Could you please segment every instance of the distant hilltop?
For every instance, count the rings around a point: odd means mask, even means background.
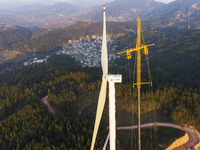
[[[166,4],[152,0],[116,0],[114,1],[109,1],[106,3],[107,13],[107,21],[124,22],[131,21],[131,22],[136,20],[136,16],[140,16],[141,20],[148,22],[152,22],[162,27],[172,26],[173,27],[190,28],[200,28],[200,18],[197,16],[200,16],[200,0],[177,0],[170,3]],[[75,23],[79,21],[92,22],[102,22],[102,6],[97,6],[88,8],[84,8],[78,7],[69,3],[58,3],[53,5],[35,4],[13,8],[5,10],[0,10],[0,24],[8,24],[21,26],[30,28],[34,26],[35,27],[48,28],[63,28]]]
[[[0,31],[3,31],[13,29],[17,29],[17,27],[13,25],[8,25],[4,24],[6,25],[0,25]]]

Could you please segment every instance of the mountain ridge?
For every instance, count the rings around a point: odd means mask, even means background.
[[[93,22],[97,22],[102,21],[102,7],[98,6],[96,7],[86,8],[86,9],[75,6],[65,2],[66,3],[60,3],[47,7],[44,9],[38,9],[38,11],[31,12],[27,13],[7,14],[1,14],[0,17],[0,23],[8,24],[17,25],[25,27],[37,26],[45,28],[51,27],[55,27],[59,28],[60,26],[63,27],[62,23],[66,26],[70,25],[78,21]],[[107,20],[110,21],[131,21],[135,19],[137,15],[142,15],[142,14],[155,9],[160,6],[165,4],[149,0],[143,0],[142,2],[138,0],[137,1],[129,0],[124,1],[120,0],[119,0],[114,1],[109,3],[106,3],[107,15],[108,16]],[[136,6],[140,6],[140,8],[134,7],[134,5]],[[56,24],[58,25],[53,25]]]
[[[189,0],[191,1],[185,0],[177,0],[165,5],[156,11],[154,12],[152,12],[143,17],[143,19],[147,21],[150,20],[158,22],[163,22],[162,25],[166,24],[166,26],[170,26],[184,28],[194,28],[199,29],[200,27],[199,22],[200,24],[200,16],[199,18],[200,12],[200,0]]]
[[[106,9],[107,21],[124,22],[131,21],[135,21],[137,16],[140,16],[141,20],[148,22],[152,22],[153,24],[157,24],[161,27],[167,27],[190,28],[200,28],[200,1],[198,0],[177,0],[170,3],[166,4],[152,0],[117,0],[106,3]],[[8,14],[3,11],[0,10],[0,24],[8,24],[21,26],[25,27],[29,27],[36,26],[42,28],[63,28],[80,21],[89,22],[87,23],[96,22],[102,22],[102,6],[97,6],[89,8],[81,8],[73,5],[69,3],[63,2],[65,3],[59,3],[52,5],[44,5],[42,4],[37,7],[37,4],[33,5],[26,6],[27,8],[23,9],[21,6],[18,11],[18,8],[6,10],[12,12]]]
[[[58,23],[63,24],[61,23],[67,24],[65,23],[66,21],[69,26],[71,23],[70,19],[68,19],[68,21],[66,16],[69,16],[81,9],[68,3],[58,3],[54,5],[50,5],[44,9],[39,9],[39,11],[35,11],[27,13],[9,14],[1,14],[0,17],[0,23],[3,24],[7,24],[16,25],[24,27],[40,26],[45,25],[48,27],[50,22],[55,24]]]
[[[33,3],[35,4],[30,4],[22,6],[17,7],[9,8],[0,9],[0,14],[5,14],[20,13],[28,13],[41,10],[45,8],[50,7],[50,5],[47,5],[39,3]]]
[[[17,26],[11,25],[0,25],[0,51],[15,43],[17,43],[29,40],[32,36],[32,35],[31,31],[25,28]]]

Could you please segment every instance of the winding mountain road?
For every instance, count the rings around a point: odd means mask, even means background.
[[[51,106],[48,100],[48,96],[47,96],[43,98],[42,99],[42,103],[48,108],[49,112],[53,113],[54,115],[56,113],[55,109]]]
[[[189,127],[182,127],[182,126],[169,123],[149,123],[141,125],[141,128],[149,128],[154,126],[167,127],[175,128],[186,132],[188,134],[189,138],[188,142],[184,144],[173,149],[174,150],[183,150],[188,148],[195,147],[195,145],[197,145],[200,141],[198,135],[195,130]],[[134,125],[136,126],[119,127],[115,128],[118,130],[126,130],[137,129],[138,127],[138,125]]]

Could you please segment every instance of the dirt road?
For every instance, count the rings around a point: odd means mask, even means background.
[[[83,109],[87,108],[91,103],[89,103],[87,104],[80,109],[78,113],[80,116],[81,114]]]
[[[165,127],[169,127],[178,129],[184,131],[188,134],[189,138],[188,142],[180,146],[173,149],[174,150],[182,150],[193,147],[199,143],[199,139],[198,135],[194,129],[187,127],[182,127],[182,126],[169,123],[147,123],[149,124],[145,124],[141,125],[141,128],[148,128],[152,127],[156,125],[156,126]],[[115,128],[118,130],[126,130],[137,129],[138,127],[136,124],[135,126],[119,127]]]
[[[47,107],[49,111],[50,112],[54,114],[56,113],[55,109],[51,106],[48,100],[48,96],[47,96],[43,98],[42,97],[42,102],[46,107],[47,105]]]

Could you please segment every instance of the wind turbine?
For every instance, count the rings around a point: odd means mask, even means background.
[[[105,4],[103,7],[103,39],[102,44],[101,61],[103,74],[102,77],[102,82],[99,96],[97,109],[95,122],[92,140],[91,146],[91,150],[95,149],[94,148],[95,143],[99,126],[101,119],[103,111],[105,105],[106,97],[107,86],[107,82],[109,82],[109,127],[110,145],[110,150],[115,150],[116,142],[116,120],[115,113],[116,109],[115,104],[115,83],[121,83],[122,79],[122,76],[120,75],[108,75],[108,57],[107,50],[106,31],[106,23]]]

